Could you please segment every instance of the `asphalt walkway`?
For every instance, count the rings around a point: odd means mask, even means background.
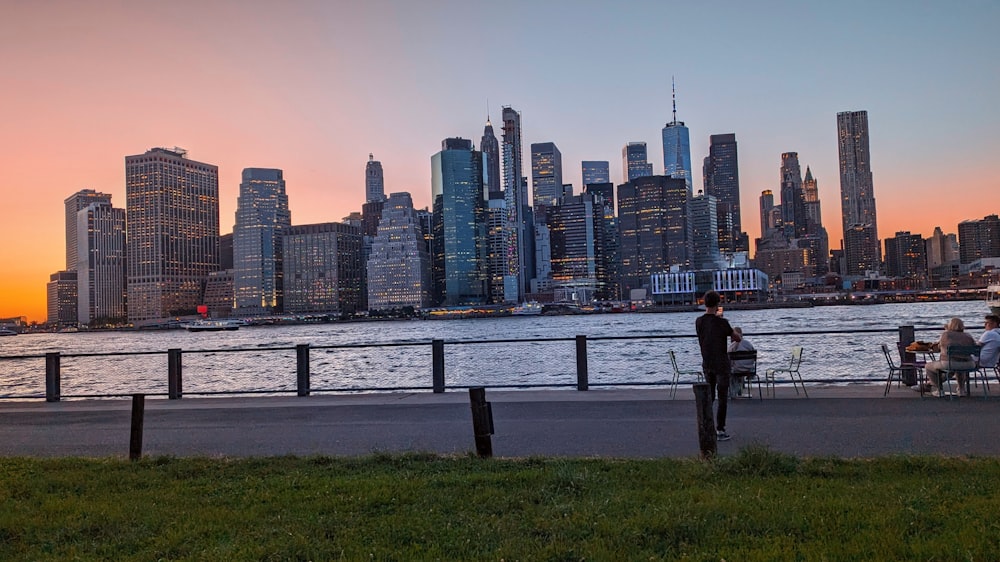
[[[143,455],[230,457],[297,455],[361,456],[376,453],[427,452],[465,455],[475,451],[468,392],[450,391],[442,394],[418,393],[204,398],[188,396],[180,400],[146,398],[143,438]],[[733,440],[719,443],[719,455],[733,454],[749,444],[762,444],[774,450],[802,456],[872,457],[899,454],[924,454],[1000,456],[1000,399],[976,395],[958,399],[924,398],[902,386],[884,398],[881,385],[858,385],[845,387],[810,387],[810,398],[797,397],[791,388],[779,388],[776,399],[739,398],[730,402],[728,428]],[[493,452],[496,457],[550,456],[654,458],[699,456],[696,413],[691,388],[680,390],[674,401],[665,389],[487,391],[494,418]],[[127,457],[129,449],[131,399],[48,402],[0,402],[0,456],[46,456]]]

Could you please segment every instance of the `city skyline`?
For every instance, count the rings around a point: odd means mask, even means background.
[[[903,230],[929,237],[937,226],[953,234],[960,222],[1000,211],[1000,193],[987,167],[1000,147],[992,132],[1000,121],[990,99],[1000,84],[989,56],[1000,48],[989,27],[1000,13],[995,3],[971,2],[956,7],[943,2],[804,6],[790,13],[779,3],[701,7],[639,3],[630,11],[609,2],[511,3],[513,33],[528,39],[508,47],[487,8],[452,1],[423,7],[390,1],[346,7],[306,1],[287,6],[180,2],[168,6],[54,3],[9,5],[0,26],[0,48],[9,93],[0,142],[7,166],[6,211],[0,232],[9,243],[0,252],[0,315],[45,320],[45,282],[65,265],[64,199],[86,188],[112,195],[113,206],[125,207],[125,156],[161,146],[187,148],[192,159],[219,166],[220,232],[232,232],[242,169],[267,166],[284,170],[290,207],[297,225],[339,220],[365,203],[365,163],[372,152],[383,165],[386,192],[410,192],[417,208],[430,206],[430,158],[445,137],[479,138],[487,118],[500,124],[502,104],[520,112],[525,152],[534,143],[554,142],[563,154],[565,180],[581,192],[580,161],[609,161],[611,178],[621,178],[620,148],[630,141],[646,142],[655,173],[662,173],[661,128],[672,120],[671,75],[677,82],[677,118],[690,129],[691,161],[699,163],[708,153],[710,135],[734,133],[739,141],[741,206],[754,217],[762,190],[780,191],[780,153],[796,152],[818,181],[831,248],[841,240],[836,113],[867,110],[880,238]],[[793,50],[781,39],[788,28],[802,30]],[[481,37],[484,26],[497,29],[493,49]],[[757,220],[743,221],[750,239],[760,236]],[[553,57],[536,63],[530,53],[552,48]],[[693,165],[693,186],[702,186],[701,166]],[[458,53],[452,44],[478,45]]]

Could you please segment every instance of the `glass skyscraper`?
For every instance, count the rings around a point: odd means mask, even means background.
[[[689,131],[683,122],[677,121],[676,98],[674,95],[673,106],[673,120],[666,124],[662,130],[664,174],[671,177],[685,179],[690,198],[692,190],[692,173]]]
[[[561,153],[554,143],[550,142],[531,144],[531,156],[533,203],[536,212],[541,213],[540,207],[554,206],[559,204],[562,198],[563,192],[562,166]]]
[[[588,185],[595,184],[611,183],[610,177],[609,166],[609,161],[582,161],[582,181],[584,190]]]
[[[648,162],[647,146],[645,142],[629,142],[623,148],[622,152],[624,181],[627,182],[640,177],[653,176],[653,171],[652,164]]]
[[[138,322],[195,313],[202,299],[202,287],[209,273],[219,269],[219,195],[217,166],[190,160],[183,149],[154,148],[141,155],[125,156],[127,238],[127,297],[129,321]]]
[[[710,135],[709,155],[704,159],[703,172],[704,189],[706,195],[714,196],[717,200],[718,243],[720,251],[726,253],[749,251],[748,237],[742,230],[738,158],[737,145],[735,133]]]
[[[869,270],[878,270],[881,260],[881,251],[877,231],[877,219],[870,158],[868,111],[850,111],[837,113],[839,161],[843,228],[845,235],[845,248],[846,275],[862,275]],[[852,244],[847,244],[848,232],[851,232]],[[857,233],[864,230],[870,231],[862,236]]]
[[[242,172],[233,236],[234,268],[234,306],[239,314],[253,315],[283,312],[283,276],[281,239],[284,233],[291,225],[291,220],[283,173],[281,169],[246,168]]]
[[[360,306],[363,268],[361,262],[362,237],[360,227],[342,223],[320,223],[293,226],[286,230],[282,240],[284,272],[285,302],[285,311],[291,313],[350,314],[357,312]]]
[[[688,188],[683,179],[664,176],[645,176],[618,186],[618,203],[620,238],[621,288],[623,298],[628,298],[630,290],[640,288],[649,284],[651,274],[664,272],[675,266],[685,269],[690,266],[691,246],[691,237],[688,213]]]

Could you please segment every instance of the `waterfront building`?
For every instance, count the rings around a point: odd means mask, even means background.
[[[666,176],[644,176],[618,186],[618,211],[620,234],[621,292],[623,296],[630,294],[632,289],[644,288],[651,274],[670,270],[672,266],[689,269],[691,256],[691,236],[688,209],[688,190],[686,182],[681,178],[673,178]]]
[[[507,271],[507,250],[509,246],[508,242],[507,217],[506,203],[501,192],[491,192],[487,202],[486,217],[486,232],[488,251],[486,267],[487,271],[487,302],[491,304],[499,304],[505,302],[504,282]]]
[[[550,207],[560,204],[563,193],[562,162],[561,153],[554,143],[549,142],[531,144],[532,199],[535,213],[544,216],[544,207]]]
[[[135,323],[184,314],[193,314],[202,300],[204,283],[209,273],[219,270],[219,194],[217,166],[189,159],[183,149],[154,148],[142,154],[125,157],[127,237],[127,299],[129,320]]]
[[[795,246],[788,246],[784,247],[771,247],[757,250],[753,261],[754,267],[760,270],[773,282],[780,280],[787,281],[789,276],[793,273],[795,278],[804,280],[815,277],[813,250],[810,246],[802,248]],[[788,288],[789,284],[785,282],[782,287]]]
[[[611,182],[610,178],[609,161],[582,161],[581,165],[582,169],[582,183],[585,190],[590,184],[605,184]]]
[[[65,215],[66,271],[73,271],[77,267],[78,259],[77,235],[78,229],[77,222],[78,212],[93,203],[100,203],[111,204],[111,195],[97,192],[91,189],[84,189],[73,194],[64,201]]]
[[[676,100],[676,89],[672,86],[672,121],[666,124],[662,130],[664,174],[671,177],[684,179],[690,197],[692,190],[692,173],[689,131],[684,122],[677,121]]]
[[[418,309],[431,306],[430,259],[426,249],[420,224],[409,192],[390,193],[383,209],[377,235],[373,239],[370,257],[367,266],[368,310],[378,310],[408,307]]]
[[[74,327],[78,326],[78,287],[76,270],[67,270],[54,273],[50,275],[50,280],[46,287],[47,297],[47,323],[57,328]]]
[[[232,315],[234,308],[234,271],[232,267],[209,273],[206,282],[203,302],[207,309],[207,315],[212,318],[226,318]]]
[[[788,239],[796,238],[807,234],[806,225],[805,202],[802,186],[802,176],[797,152],[785,152],[781,156],[780,178],[781,176],[780,190],[783,232]]]
[[[292,225],[283,172],[279,169],[257,168],[245,168],[242,173],[233,237],[233,270],[234,304],[238,315],[263,315],[283,312],[283,300],[282,235]]]
[[[496,136],[491,122],[488,115],[480,143],[480,150],[482,151],[485,165],[486,175],[486,184],[488,193],[487,198],[492,199],[497,195],[502,193],[500,167],[501,155],[499,142]]]
[[[704,158],[703,172],[704,192],[717,198],[718,228],[718,243],[720,252],[728,254],[743,251],[749,251],[748,235],[742,230],[737,142],[734,133],[710,135],[709,155]]]
[[[505,302],[521,302],[523,295],[527,292],[533,266],[532,232],[533,222],[527,196],[527,182],[523,174],[521,116],[517,111],[508,106],[503,108],[502,161],[503,186],[508,216],[507,223],[507,272],[505,278]]]
[[[689,202],[689,217],[691,229],[691,261],[693,269],[714,269],[719,267],[722,262],[719,246],[718,209],[717,211],[718,201],[716,197],[700,192]]]
[[[619,285],[620,273],[619,238],[618,221],[614,209],[614,185],[609,182],[588,184],[585,188],[585,193],[592,195],[596,204],[602,211],[602,217],[600,231],[594,234],[601,238],[599,246],[601,250],[598,255],[599,262],[598,271],[598,283],[596,299],[604,301],[612,300],[617,301],[622,299]]]
[[[108,202],[95,202],[77,212],[77,251],[78,261],[75,268],[77,272],[77,321],[81,324],[87,324],[99,319],[121,323],[127,318],[126,301],[126,209],[115,208]]]
[[[366,202],[380,202],[385,200],[385,194],[383,168],[381,162],[374,160],[374,155],[370,153],[365,172],[366,198]]]
[[[473,149],[471,141],[460,138],[449,138],[442,141],[442,150],[431,157],[432,198],[433,202],[432,271],[434,303],[438,305],[453,306],[484,304],[487,300],[487,266],[488,246],[486,234],[483,157],[482,153]]]
[[[958,239],[960,250],[960,263],[965,266],[983,258],[991,258],[1000,257],[1000,217],[996,215],[989,215],[980,220],[968,220],[958,223]]]
[[[912,234],[908,231],[896,232],[894,237],[885,239],[885,274],[890,277],[916,279],[925,277],[927,271],[926,248],[925,242],[919,234]]]
[[[303,314],[313,313],[343,315],[360,311],[362,266],[361,259],[362,233],[359,226],[333,222],[316,224],[292,226],[286,230],[282,238],[286,313]]]
[[[769,293],[768,276],[759,270],[750,268],[729,268],[714,270],[663,272],[650,275],[650,282],[652,301],[662,305],[695,305],[699,296],[710,290],[714,290],[724,297],[725,302],[765,302]]]
[[[868,271],[877,271],[881,261],[881,246],[878,239],[876,208],[870,158],[868,111],[850,111],[837,113],[838,143],[843,231],[845,235],[844,243],[846,275],[861,275]],[[855,232],[855,240],[849,244],[846,238],[848,232]],[[864,232],[863,236],[856,235]]]
[[[551,244],[551,277],[556,301],[570,301],[580,303],[591,303],[598,295],[598,289],[607,272],[602,271],[605,265],[602,259],[604,235],[604,200],[592,193],[567,198],[560,206],[549,208],[547,221]]]
[[[649,176],[653,176],[653,169],[652,164],[648,162],[647,146],[645,142],[629,142],[622,148],[623,175],[626,183],[636,178]]]

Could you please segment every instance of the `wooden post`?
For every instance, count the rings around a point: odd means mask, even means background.
[[[488,458],[492,457],[492,447],[491,436],[494,432],[491,404],[485,400],[485,387],[474,387],[469,389],[470,402],[471,408],[474,434],[477,454],[481,458]]]
[[[141,460],[142,452],[143,431],[144,415],[144,394],[132,394],[131,425],[129,459],[133,461]]]
[[[181,359],[182,355],[181,349],[168,349],[168,399],[180,399],[182,396],[182,363]]]
[[[61,393],[60,352],[47,352],[46,357],[46,402],[59,402]]]
[[[297,373],[297,394],[301,397],[310,395],[310,344],[298,344],[296,347]]]
[[[432,382],[434,393],[445,393],[445,373],[444,350],[444,341],[439,339],[434,339],[432,342]]]
[[[586,335],[576,335],[576,353],[577,375],[577,391],[585,391],[589,390],[588,371],[587,342]]]
[[[915,341],[915,330],[913,325],[908,326],[899,326],[898,330],[899,334],[899,342],[903,349],[911,343]],[[902,381],[904,385],[911,386],[917,384],[917,374],[916,369],[909,367],[904,367],[902,371]],[[901,363],[908,363],[912,364],[916,359],[915,354],[907,352],[901,351],[900,359]]]
[[[710,385],[706,383],[697,383],[693,385],[697,415],[698,435],[701,457],[706,460],[713,457],[717,454],[717,436],[713,413],[713,402],[710,393]]]

